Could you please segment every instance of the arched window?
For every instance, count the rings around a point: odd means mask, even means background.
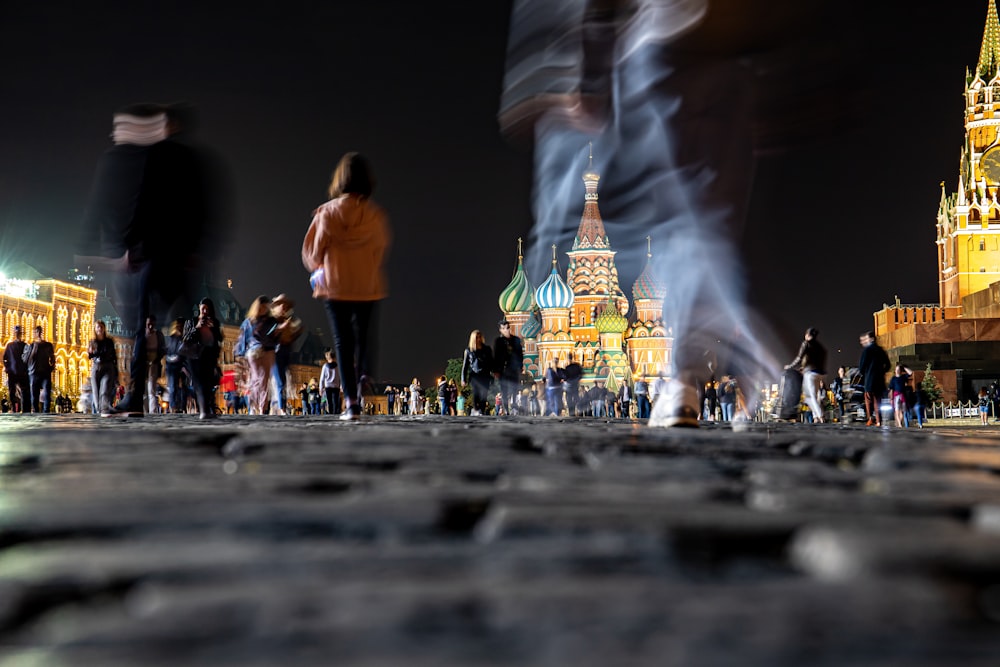
[[[81,319],[81,345],[85,344],[89,339],[93,329],[92,316],[89,312],[85,312]]]
[[[66,367],[64,359],[60,358],[57,358],[55,369],[55,375],[54,386],[58,392],[67,393],[66,380]]]
[[[65,345],[67,342],[67,334],[66,327],[68,315],[68,312],[65,306],[60,306],[57,313],[57,322],[55,336],[57,343]]]
[[[78,338],[78,333],[79,316],[78,312],[74,307],[71,317],[69,332],[69,346],[77,346],[77,340],[80,340],[82,345],[82,338]]]

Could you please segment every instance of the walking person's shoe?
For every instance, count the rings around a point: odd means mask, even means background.
[[[127,392],[110,410],[109,416],[118,416],[132,418],[140,418],[144,416],[143,407],[141,397],[137,400],[132,392]]]
[[[340,415],[338,420],[345,421],[355,421],[360,419],[361,413],[361,408],[360,404],[348,404]]]
[[[675,379],[668,383],[663,396],[659,396],[655,402],[648,424],[653,427],[674,427],[697,428],[699,416],[698,403],[698,392],[694,387]]]

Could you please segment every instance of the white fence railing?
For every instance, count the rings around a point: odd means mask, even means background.
[[[978,401],[970,401],[963,402],[950,402],[946,403],[942,402],[931,404],[927,410],[927,417],[933,419],[945,419],[960,418],[979,417],[979,412]],[[989,414],[990,418],[995,418],[995,405],[991,402],[989,408]]]

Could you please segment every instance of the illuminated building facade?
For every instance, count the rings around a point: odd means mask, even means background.
[[[561,277],[554,245],[551,273],[537,289],[533,289],[524,271],[519,238],[517,264],[511,281],[500,295],[499,306],[512,326],[512,331],[524,339],[525,371],[538,380],[551,360],[560,366],[568,362],[571,354],[584,370],[584,382],[606,381],[609,388],[638,375],[652,376],[668,372],[672,345],[671,333],[662,321],[662,305],[666,289],[653,273],[650,254],[647,250],[647,263],[632,289],[634,307],[630,308],[629,300],[620,287],[613,249],[603,223],[598,204],[598,187],[600,176],[593,168],[592,160],[583,175],[585,189],[583,214],[571,249],[567,254],[569,260],[565,280]]]
[[[104,290],[93,289],[93,275],[76,274],[79,281],[44,278],[40,272],[26,265],[13,268],[21,278],[0,277],[0,351],[12,340],[15,325],[22,326],[22,340],[32,341],[35,326],[42,326],[44,338],[54,344],[56,367],[53,377],[53,398],[63,394],[71,399],[75,408],[82,384],[89,382],[91,367],[87,352],[95,321],[103,320],[116,347],[120,383],[128,383],[135,331],[123,321]],[[293,344],[287,389],[291,406],[299,406],[298,387],[320,374],[325,346],[319,331],[305,331]],[[237,361],[233,352],[245,311],[228,288],[204,284],[202,288],[203,295],[213,298],[224,334],[219,364],[223,372],[237,371]],[[7,376],[3,371],[0,395],[6,397]],[[224,407],[222,393],[217,392],[217,401],[220,408]],[[170,324],[162,321],[159,326],[167,333]],[[196,315],[193,305],[191,315]]]
[[[33,341],[35,326],[42,326],[44,338],[54,344],[56,366],[53,376],[53,398],[61,394],[75,399],[79,396],[81,383],[89,382],[90,366],[87,349],[92,334],[97,292],[93,289],[70,282],[52,279],[19,279],[0,277],[0,341],[4,348],[13,339],[15,326],[21,325],[22,339],[28,342]],[[4,370],[2,377],[2,394],[6,396],[7,377]]]
[[[956,190],[949,193],[943,182],[936,218],[939,304],[902,304],[897,300],[874,314],[876,336],[893,360],[906,364],[920,379],[928,362],[942,387],[945,400],[970,399],[982,385],[1000,378],[1000,204],[1000,37],[1000,29],[995,0],[988,0],[987,18],[976,70],[966,73],[963,115],[965,131]]]

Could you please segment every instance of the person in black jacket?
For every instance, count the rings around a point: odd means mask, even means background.
[[[113,115],[113,145],[100,158],[77,252],[80,262],[115,271],[111,295],[126,327],[135,332],[128,390],[113,410],[141,417],[148,370],[145,348],[145,319],[151,313],[169,316],[171,308],[188,308],[194,297],[193,289],[203,281],[209,261],[216,254],[209,241],[220,237],[210,233],[209,223],[217,223],[225,217],[221,194],[227,192],[215,160],[182,138],[195,126],[195,111],[189,104],[139,104],[126,107]]]
[[[864,347],[859,362],[859,371],[863,377],[865,407],[867,419],[867,425],[881,426],[880,402],[886,391],[885,375],[890,370],[891,366],[887,353],[876,341],[874,332],[870,331],[860,336],[860,343]]]
[[[99,320],[94,323],[94,336],[88,347],[88,356],[91,361],[92,368],[91,372],[92,400],[99,413],[103,416],[109,416],[113,414],[113,403],[118,382],[117,354],[114,342],[107,334],[106,326],[103,321]]]
[[[460,376],[463,387],[471,382],[473,394],[473,403],[472,416],[487,414],[487,393],[493,377],[494,360],[491,348],[486,344],[481,331],[477,329],[471,332],[468,346],[463,354],[463,362]]]
[[[213,301],[206,297],[199,302],[199,315],[195,325],[200,346],[198,356],[188,359],[189,369],[192,379],[201,419],[210,419],[215,417],[215,390],[221,378],[221,374],[218,364],[223,336],[217,317]]]
[[[14,329],[14,338],[8,342],[4,350],[3,362],[7,377],[8,396],[12,407],[12,411],[25,413],[30,412],[29,402],[30,388],[28,370],[24,358],[25,343],[22,339],[22,329],[18,324]]]
[[[34,330],[34,340],[25,350],[29,379],[32,411],[45,413],[49,413],[51,408],[51,375],[55,367],[55,359],[54,348],[51,342],[44,340],[42,326],[36,326]]]
[[[513,333],[509,322],[505,318],[499,322],[500,335],[496,339],[493,349],[494,355],[494,376],[500,383],[503,407],[510,414],[516,414],[521,375],[523,366],[523,347],[521,339]]]
[[[825,348],[818,340],[818,329],[810,327],[805,333],[796,358],[785,367],[786,370],[791,369],[799,370],[803,375],[802,385],[805,401],[812,414],[815,423],[824,423],[822,401],[822,396],[825,392],[821,391],[820,386],[825,375],[827,352]]]

